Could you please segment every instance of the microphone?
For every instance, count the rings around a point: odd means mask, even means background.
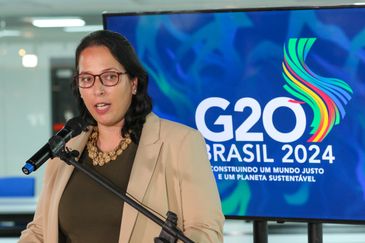
[[[27,175],[38,169],[39,167],[49,159],[53,159],[55,154],[62,149],[69,140],[74,137],[80,134],[87,127],[87,123],[80,117],[75,117],[66,122],[66,123],[63,129],[62,129],[55,135],[50,138],[48,142],[29,159],[22,168],[23,173]]]

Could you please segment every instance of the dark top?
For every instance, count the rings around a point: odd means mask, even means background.
[[[83,242],[87,243],[114,242],[118,242],[122,215],[123,211],[123,203],[120,198],[98,184],[81,171],[74,169],[61,198],[59,206],[59,243],[79,243]],[[137,144],[131,143],[125,151],[114,160],[102,166],[93,166],[91,160],[88,156],[87,147],[84,151],[80,158],[80,162],[88,166],[107,178],[120,187],[122,192],[126,191],[133,163],[137,148]]]

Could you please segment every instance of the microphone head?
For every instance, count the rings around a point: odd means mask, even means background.
[[[65,129],[72,131],[72,133],[71,137],[74,137],[78,135],[83,131],[85,130],[88,125],[88,124],[82,117],[78,116],[78,117],[71,118],[71,119],[67,121],[65,125]]]

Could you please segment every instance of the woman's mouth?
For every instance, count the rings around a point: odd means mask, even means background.
[[[111,104],[109,103],[98,103],[95,105],[96,111],[97,113],[101,114],[105,114],[110,108]]]

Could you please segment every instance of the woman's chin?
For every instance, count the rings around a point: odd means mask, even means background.
[[[119,126],[117,127],[122,127],[123,123],[123,120],[125,119],[120,120],[122,119],[107,119],[106,117],[100,118],[100,117],[94,120],[98,121],[97,122],[98,126],[112,127]]]

